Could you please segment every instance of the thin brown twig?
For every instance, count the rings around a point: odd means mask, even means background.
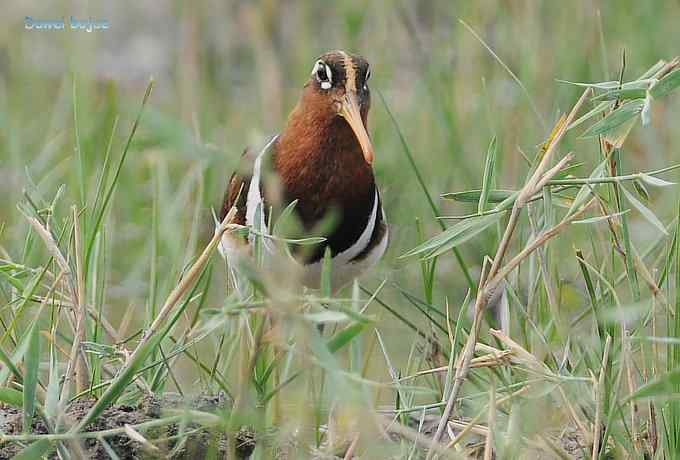
[[[344,460],[349,460],[353,458],[354,450],[355,450],[359,440],[359,435],[356,435],[349,446],[344,456]]]
[[[236,209],[232,207],[216,230],[211,240],[198,258],[191,267],[184,275],[178,284],[171,292],[151,325],[145,332],[128,361],[131,361],[134,356],[139,352],[148,341],[160,328],[165,322],[176,304],[189,288],[200,273],[213,251],[219,243],[224,233],[229,230],[241,226],[235,226],[232,222],[236,212]]]
[[[505,265],[489,283],[489,287],[492,289],[506,277],[532,252],[546,243],[547,241],[563,231],[565,227],[570,224],[584,213],[588,209],[594,201],[592,199],[572,214],[551,228],[542,233],[538,238],[531,242]]]
[[[77,208],[74,205],[72,209],[74,222],[74,242],[76,265],[76,286],[77,292],[76,329],[75,339],[73,346],[75,351],[73,356],[79,356],[74,363],[76,367],[75,379],[76,387],[76,392],[78,393],[89,387],[89,374],[84,350],[81,349],[81,344],[85,339],[86,306],[85,297],[85,284],[83,270],[82,250],[80,234],[79,215]]]
[[[434,441],[438,442],[442,435],[452,411],[463,383],[467,376],[481,326],[481,322],[486,305],[493,292],[494,284],[497,285],[499,272],[504,257],[508,249],[522,209],[530,198],[539,190],[538,185],[544,184],[556,174],[557,170],[553,168],[546,172],[551,159],[566,131],[590,93],[592,89],[588,88],[583,93],[566,118],[561,119],[557,129],[534,172],[519,192],[512,209],[509,220],[488,274],[480,281],[481,289],[479,289],[475,303],[475,313],[470,333],[466,345],[463,350],[461,365],[457,368],[454,378],[454,384],[448,397],[446,406],[434,436]],[[559,232],[569,222],[558,224],[555,234]],[[427,455],[426,460],[433,459],[434,451],[430,450]],[[544,234],[543,243],[551,237],[549,231]],[[525,257],[531,252],[523,252]],[[489,280],[495,281],[489,285]],[[558,164],[565,164],[560,161]]]
[[[482,409],[476,416],[472,418],[462,430],[448,443],[447,448],[448,449],[452,448],[462,440],[465,435],[473,430],[476,425],[476,423],[480,420],[484,413]],[[529,389],[529,386],[524,386],[518,390],[495,401],[495,408],[502,404],[515,397],[525,392]],[[454,424],[453,420],[451,423],[449,424]]]
[[[394,433],[428,449],[448,458],[460,458],[445,447],[443,444],[434,441],[429,437],[409,427],[403,425],[393,420],[383,416],[377,416],[377,421],[381,430],[390,433]],[[389,437],[385,432],[383,436]]]
[[[630,333],[624,329],[624,336],[622,345],[623,349],[623,363],[626,370],[626,376],[629,394],[631,395],[635,393],[635,386],[633,374],[633,364],[631,359],[632,353],[630,341]],[[631,431],[633,444],[636,454],[640,455],[640,435],[638,432],[638,427],[636,421],[637,404],[634,398],[631,398],[629,403],[630,407]]]
[[[209,259],[212,253],[220,242],[224,233],[230,229],[241,228],[232,223],[236,210],[233,206],[216,229],[214,235],[201,254],[192,265],[169,295],[155,320],[140,340],[137,346],[127,359],[125,364],[119,372],[123,373],[134,363],[137,357],[143,350],[145,345],[161,328],[177,303],[190,288]],[[88,420],[88,414],[76,425],[70,430],[71,433],[76,432],[82,429]]]
[[[76,284],[73,278],[73,274],[70,266],[63,255],[56,242],[52,234],[37,218],[24,214],[28,222],[36,233],[43,241],[48,252],[53,258],[64,273],[64,277],[70,294],[72,303],[76,304],[77,295]],[[75,333],[76,327],[73,319],[70,315],[66,315],[73,330]]]
[[[73,233],[75,250],[76,268],[76,282],[72,300],[76,308],[74,309],[75,319],[75,331],[64,380],[61,393],[60,404],[65,404],[69,397],[70,384],[74,377],[76,378],[76,394],[90,385],[84,385],[81,389],[82,377],[80,374],[85,373],[87,379],[86,363],[81,355],[81,343],[83,340],[85,331],[84,312],[84,306],[81,300],[84,296],[84,283],[82,273],[82,261],[80,251],[80,231],[77,207],[73,206],[72,210],[74,222],[74,229]]]
[[[111,323],[103,316],[100,318],[99,312],[95,310],[91,304],[86,304],[87,312],[90,317],[95,321],[99,321],[104,331],[111,339],[115,343],[120,341],[119,335]],[[51,305],[57,308],[60,308],[72,310],[74,309],[74,304],[67,300],[60,300],[48,298],[38,295],[34,295],[27,299],[36,303],[42,303],[46,301]]]
[[[491,460],[493,455],[493,433],[495,425],[496,419],[496,407],[495,403],[496,395],[496,389],[495,380],[492,374],[491,376],[491,390],[489,396],[488,421],[488,432],[486,436],[485,445],[484,456],[484,460]]]

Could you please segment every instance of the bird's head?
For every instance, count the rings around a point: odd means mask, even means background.
[[[309,80],[305,86],[301,102],[304,108],[310,109],[319,116],[330,118],[341,117],[348,123],[357,139],[367,163],[371,164],[373,160],[373,148],[367,130],[367,116],[370,106],[370,92],[368,86],[370,71],[368,62],[361,56],[341,51],[331,51],[322,55],[314,62]]]

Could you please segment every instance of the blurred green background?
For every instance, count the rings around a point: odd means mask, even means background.
[[[0,254],[22,261],[27,225],[16,206],[25,188],[34,188],[49,202],[61,184],[67,185],[59,206],[65,218],[71,203],[85,205],[94,192],[116,116],[121,115],[112,143],[112,158],[118,159],[150,76],[155,79],[154,91],[127,159],[106,222],[106,314],[115,325],[130,304],[143,315],[149,298],[161,299],[173,287],[180,272],[212,234],[211,207],[218,207],[228,178],[246,145],[257,145],[282,126],[319,54],[338,47],[362,54],[371,62],[373,101],[368,125],[376,151],[375,170],[391,229],[390,250],[378,269],[364,278],[366,285],[375,287],[384,277],[421,296],[420,265],[396,258],[419,242],[415,221],[421,219],[427,238],[439,231],[378,93],[382,93],[400,126],[433,195],[479,187],[486,148],[493,134],[499,136],[498,188],[517,188],[528,170],[520,151],[531,157],[560,114],[572,106],[581,90],[555,80],[598,81],[618,78],[624,48],[627,56],[626,77],[631,80],[659,60],[680,54],[680,1],[545,2],[529,1],[412,2],[396,0],[317,2],[272,1],[201,1],[31,2],[4,0],[0,17],[0,244]],[[678,162],[680,104],[675,97],[654,105],[652,126],[636,129],[625,148],[625,171],[650,170]],[[24,17],[51,19],[68,16],[109,20],[110,29],[96,32],[24,30]],[[460,305],[468,286],[452,256],[439,262],[435,301]],[[475,268],[494,246],[494,233],[464,246],[462,253],[468,265]],[[595,142],[570,136],[567,144],[588,167],[599,160]],[[674,191],[652,192],[653,208],[666,223],[677,200]],[[460,21],[467,23],[523,82],[526,93]],[[389,283],[382,293],[404,314],[421,320]],[[642,243],[652,236],[651,226],[632,215],[633,239]],[[401,323],[386,323],[385,341],[397,348],[411,346],[400,342]],[[440,202],[443,214],[466,214],[472,207]],[[571,231],[555,249],[571,255]],[[223,290],[215,288],[209,305],[220,305]],[[39,263],[41,254],[36,250],[27,261]]]

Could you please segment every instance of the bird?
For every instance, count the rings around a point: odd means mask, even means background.
[[[219,222],[235,207],[232,223],[250,229],[249,234],[225,233],[218,247],[231,269],[244,254],[250,254],[258,235],[266,234],[273,210],[293,205],[293,213],[299,221],[304,235],[310,235],[321,227],[330,214],[334,224],[324,230],[318,243],[306,250],[287,251],[301,270],[301,283],[310,288],[319,288],[324,256],[329,251],[331,262],[331,285],[334,292],[347,285],[375,264],[386,251],[389,235],[384,211],[372,168],[374,152],[367,126],[367,119],[371,101],[369,88],[370,68],[366,59],[359,55],[339,50],[325,52],[314,61],[309,78],[304,85],[299,99],[287,118],[282,130],[268,140],[261,150],[247,148],[243,153],[240,165],[230,178],[220,207]],[[260,238],[266,251],[275,250],[269,238]]]

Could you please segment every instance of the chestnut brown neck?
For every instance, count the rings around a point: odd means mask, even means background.
[[[345,215],[365,201],[372,207],[374,190],[374,180],[371,166],[366,163],[359,143],[349,124],[322,104],[301,100],[289,116],[286,126],[279,136],[274,149],[273,165],[281,180],[284,191],[288,200],[299,199],[298,211],[305,224],[312,224],[322,217],[331,206],[338,206]]]

